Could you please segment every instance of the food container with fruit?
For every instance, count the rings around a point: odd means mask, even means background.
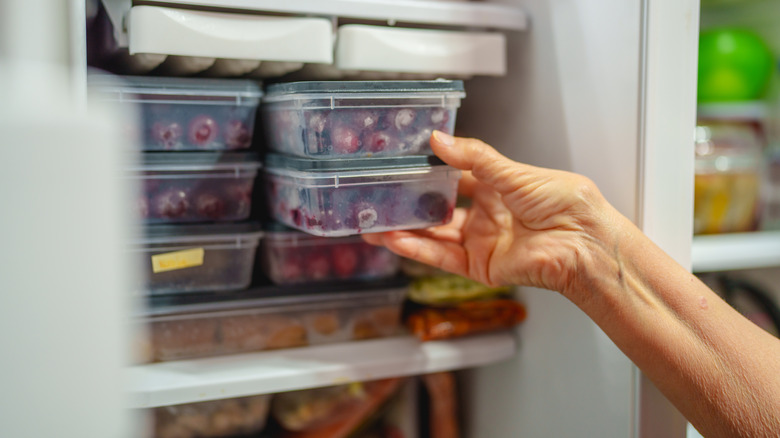
[[[264,429],[268,418],[271,395],[257,395],[245,397],[191,403],[153,408],[154,438],[212,438],[256,434]]]
[[[378,158],[317,160],[270,154],[266,156],[265,177],[268,194],[269,210],[274,219],[288,226],[316,235],[330,237],[395,230],[424,228],[446,223],[451,220],[457,196],[457,186],[462,172],[444,164],[434,156],[415,156]]]
[[[294,284],[327,282],[331,281],[372,280],[392,277],[398,274],[400,266],[400,258],[385,248],[368,244],[358,236],[350,236],[331,238],[315,236],[274,223],[266,226],[265,237],[261,244],[262,269],[267,277],[276,284]]]
[[[251,212],[253,188],[257,171],[262,166],[256,155],[249,153],[195,152],[183,154],[161,152],[144,154],[142,164],[128,169],[128,178],[139,180],[141,192],[134,206],[134,213],[148,223],[226,222],[246,220]]]
[[[165,361],[320,344],[398,335],[402,332],[401,309],[406,287],[326,293],[291,294],[286,296],[233,299],[215,299],[204,302],[194,295],[191,303],[159,306],[150,306],[145,315],[137,317],[136,322],[147,328],[145,336],[138,336],[135,345],[137,359],[143,362]]]
[[[263,232],[259,226],[248,224],[201,224],[197,225],[157,225],[147,227],[145,236],[129,248],[138,255],[145,274],[144,283],[138,287],[148,293],[181,293],[207,291],[221,292],[245,289],[251,285],[256,251]]]
[[[429,139],[434,129],[453,134],[457,109],[465,95],[462,81],[436,80],[432,81],[321,81],[285,83],[270,86],[263,99],[262,116],[268,149],[300,157],[321,158],[350,158],[431,154]]]
[[[124,104],[139,104],[141,124],[133,137],[144,151],[215,150],[239,150],[249,148],[252,144],[255,125],[256,111],[263,93],[259,83],[249,80],[149,77],[124,76],[119,83],[99,75],[91,75],[89,82],[98,97]]]

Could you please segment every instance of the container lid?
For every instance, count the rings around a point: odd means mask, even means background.
[[[446,165],[442,160],[435,156],[421,155],[416,155],[396,157],[379,157],[348,159],[311,159],[270,153],[265,156],[265,165],[269,168],[281,168],[299,171],[318,172],[348,171],[361,170],[412,168],[417,168]]]
[[[132,166],[127,170],[134,171],[170,171],[193,170],[222,170],[227,169],[256,170],[262,166],[259,155],[253,152],[218,152],[192,151],[181,151],[177,152],[149,152],[142,155],[141,164],[137,166]]]
[[[144,234],[133,243],[137,245],[145,245],[158,243],[185,242],[203,242],[232,241],[237,238],[246,239],[260,239],[264,233],[262,224],[254,222],[246,223],[224,223],[202,224],[150,224],[144,228]]]
[[[340,283],[329,285],[271,285],[256,287],[248,290],[232,292],[227,294],[217,292],[184,294],[152,295],[147,297],[147,306],[138,316],[157,316],[259,308],[267,307],[277,311],[282,307],[307,305],[312,308],[316,308],[326,302],[348,302],[358,306],[370,299],[374,300],[391,298],[400,302],[406,295],[410,281],[407,277],[399,276],[394,278],[371,282]]]
[[[278,96],[302,94],[323,93],[331,94],[336,93],[372,93],[427,92],[464,92],[464,86],[463,81],[457,80],[435,79],[437,80],[417,81],[313,81],[282,83],[269,86],[267,90],[267,98],[273,98]]]
[[[233,102],[240,105],[243,101],[248,100],[247,104],[256,104],[258,99],[264,95],[259,82],[243,79],[221,79],[152,77],[136,76],[124,76],[116,77],[104,74],[89,74],[88,84],[100,95],[106,98],[123,102],[169,101],[169,103],[218,103]]]

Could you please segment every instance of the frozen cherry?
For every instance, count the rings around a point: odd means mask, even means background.
[[[213,193],[207,192],[201,194],[196,198],[195,205],[197,213],[200,217],[212,220],[220,219],[225,213],[226,208],[225,203],[220,197]]]
[[[153,200],[152,205],[153,216],[162,218],[173,219],[182,217],[187,213],[189,206],[189,200],[185,191],[175,188],[161,191]]]
[[[368,229],[374,227],[377,223],[379,217],[377,209],[373,204],[366,202],[358,202],[352,209],[350,217],[348,218],[347,225],[360,230]]]
[[[367,151],[374,152],[380,152],[386,150],[391,143],[392,140],[390,136],[384,132],[376,131],[377,132],[372,132],[365,136],[363,141],[364,147]]]
[[[361,130],[372,130],[376,128],[379,121],[379,117],[377,113],[372,111],[356,111],[353,115],[352,119],[354,124],[355,128]]]
[[[333,248],[331,256],[335,275],[341,278],[348,278],[353,277],[356,273],[360,259],[357,246],[345,244],[346,245],[338,245]]]
[[[449,119],[449,111],[443,108],[438,108],[431,111],[430,120],[434,126],[441,127],[445,127]]]
[[[412,125],[415,119],[416,114],[414,110],[410,109],[401,109],[395,113],[393,120],[393,125],[400,131],[404,130]]]
[[[244,182],[231,185],[226,189],[227,201],[230,206],[231,216],[243,218],[249,215],[251,207],[253,187],[251,182],[247,183]],[[277,189],[275,185],[273,189]]]
[[[151,132],[153,140],[167,150],[172,149],[176,149],[180,144],[183,133],[183,130],[180,124],[176,122],[157,122],[152,125]]]
[[[251,133],[245,124],[239,120],[235,120],[227,122],[225,129],[225,144],[228,149],[241,149],[248,148],[251,143]]]
[[[441,193],[435,192],[426,192],[418,198],[417,206],[414,212],[415,216],[418,218],[428,222],[439,222],[444,220],[450,212],[450,207],[448,201]]]
[[[324,132],[326,128],[327,124],[327,114],[323,112],[316,112],[308,115],[308,128],[318,134]]]
[[[356,131],[345,126],[336,126],[331,130],[331,134],[330,136],[334,154],[352,154],[358,151],[361,145],[361,141]]]
[[[305,258],[304,263],[305,274],[308,279],[315,280],[322,280],[327,278],[330,274],[330,261],[326,253],[315,251],[317,252],[312,252]]]
[[[299,282],[303,275],[303,270],[299,258],[289,253],[287,257],[279,257],[281,261],[278,272],[284,282]]]
[[[188,139],[190,143],[198,147],[203,148],[209,147],[212,142],[216,140],[219,130],[217,122],[211,117],[207,115],[201,115],[192,119],[188,128]]]

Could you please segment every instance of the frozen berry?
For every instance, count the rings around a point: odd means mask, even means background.
[[[194,145],[201,148],[208,148],[212,142],[216,140],[219,130],[217,122],[209,116],[205,115],[201,115],[194,118],[190,123],[188,129],[188,140]]]
[[[152,139],[166,150],[175,149],[179,147],[181,143],[181,138],[183,134],[183,130],[180,124],[176,122],[157,122],[152,125],[151,131]]]
[[[283,282],[287,283],[290,282],[300,282],[303,275],[303,271],[300,259],[291,253],[287,253],[287,257],[282,257],[280,253],[276,259],[280,260],[278,272]]]
[[[153,200],[152,205],[153,216],[161,218],[173,219],[182,217],[187,213],[189,206],[189,200],[186,192],[180,189],[174,188],[160,192]]]
[[[371,130],[375,129],[379,121],[379,117],[377,113],[373,111],[356,111],[352,116],[352,121],[356,129],[361,130]]]
[[[353,207],[350,215],[348,218],[347,225],[360,231],[374,227],[377,224],[379,217],[377,209],[373,204],[366,202],[359,202]]]
[[[330,261],[326,253],[322,252],[312,252],[305,258],[304,262],[305,276],[309,279],[314,281],[327,279],[330,275]]]
[[[366,244],[362,252],[362,261],[364,268],[364,273],[373,276],[384,276],[394,273],[398,266],[398,256],[383,247],[379,247]]]
[[[393,125],[400,131],[402,131],[409,127],[413,124],[416,115],[414,110],[410,109],[401,109],[394,114]]]
[[[446,126],[446,125],[449,120],[449,111],[443,108],[438,108],[431,111],[430,120],[433,125],[438,127],[442,127]]]
[[[361,145],[360,139],[358,135],[354,130],[344,126],[336,126],[331,130],[331,134],[330,136],[334,154],[352,154],[358,151]]]
[[[331,253],[334,273],[340,278],[348,278],[353,277],[356,273],[358,265],[360,261],[357,245],[344,244],[342,245],[336,245],[332,250],[332,255]]]
[[[244,149],[249,147],[251,143],[251,133],[245,124],[239,120],[235,120],[227,122],[225,129],[225,144],[228,149]]]
[[[326,112],[314,112],[309,114],[308,113],[308,117],[307,124],[308,128],[316,133],[321,133],[325,131],[327,124],[328,118]]]
[[[365,135],[363,140],[364,148],[368,151],[378,153],[390,148],[387,147],[390,146],[392,140],[390,136],[384,132],[376,131],[377,132],[372,132]]]
[[[439,222],[444,220],[450,213],[450,207],[448,201],[441,193],[435,192],[426,192],[418,198],[417,206],[414,212],[415,216],[420,219],[429,222]]]
[[[225,213],[226,208],[223,199],[214,193],[206,192],[201,194],[196,198],[195,205],[197,213],[200,217],[212,220],[220,219]]]

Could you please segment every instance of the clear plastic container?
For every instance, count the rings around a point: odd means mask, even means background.
[[[148,336],[138,339],[136,345],[138,359],[144,362],[166,361],[330,343],[398,335],[402,332],[401,309],[407,288],[394,288],[382,290],[311,294],[246,300],[220,301],[152,309],[149,315],[137,319],[138,323],[147,325]]]
[[[341,160],[313,160],[270,154],[266,158],[266,184],[270,212],[274,219],[286,225],[314,235],[332,237],[395,230],[424,228],[450,222],[455,205],[460,171],[444,164],[433,156],[419,156]]]
[[[271,395],[257,395],[245,397],[192,403],[153,408],[154,422],[154,438],[212,438],[254,434],[264,430],[268,418]]]
[[[269,226],[266,231],[261,247],[262,268],[266,276],[276,284],[296,284],[351,280],[374,280],[392,277],[398,274],[400,269],[400,258],[385,248],[365,243],[359,236],[352,236],[333,238],[319,237],[280,226]]]
[[[123,76],[121,84],[103,79],[100,75],[92,75],[89,82],[98,95],[105,99],[130,104],[138,104],[141,112],[141,125],[136,137],[142,150],[150,151],[195,150],[234,150],[247,149],[252,145],[257,107],[263,94],[259,83],[248,80],[186,78],[146,77]]]
[[[139,254],[142,268],[145,272],[144,283],[140,288],[148,293],[182,293],[206,291],[232,291],[246,289],[251,284],[255,257],[262,234],[258,226],[248,225],[208,225],[156,226],[147,227],[147,235],[142,240],[132,247],[132,251]]]
[[[169,153],[154,153],[144,154],[144,163],[138,167],[129,169],[129,178],[140,179],[141,193],[134,206],[136,214],[148,223],[171,223],[239,221],[247,219],[251,213],[253,188],[257,172],[262,165],[254,154],[234,153],[193,152],[185,154]]]
[[[268,148],[274,151],[301,157],[322,158],[355,158],[375,156],[391,156],[431,154],[429,139],[433,129],[453,134],[457,109],[465,95],[462,81],[437,80],[433,81],[327,81],[286,83],[270,86],[263,102],[262,113]]]

